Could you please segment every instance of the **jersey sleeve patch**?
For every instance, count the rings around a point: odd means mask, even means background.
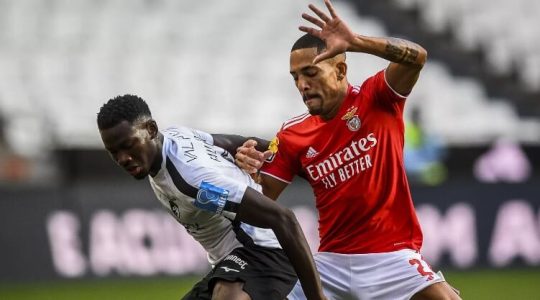
[[[279,141],[278,137],[276,135],[271,141],[268,147],[268,150],[270,150],[272,154],[271,155],[271,156],[266,159],[266,162],[272,162],[275,156],[278,151]]]
[[[269,148],[273,154],[270,158],[266,160],[259,172],[276,177],[285,182],[291,182],[293,178],[299,171],[300,164],[296,159],[296,155],[290,148],[291,143],[286,141],[289,139],[294,139],[298,136],[288,131],[280,131],[272,142]]]
[[[203,181],[200,186],[196,196],[195,202],[195,206],[201,209],[212,212],[218,214],[222,214],[224,210],[227,211],[236,213],[238,207],[238,203],[232,202],[228,200],[229,196],[229,190],[213,185],[207,182]]]

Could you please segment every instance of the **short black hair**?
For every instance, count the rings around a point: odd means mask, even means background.
[[[310,34],[306,34],[302,36],[293,44],[291,51],[292,52],[296,50],[302,49],[313,48],[317,48],[317,52],[318,54],[322,52],[322,51],[326,49],[326,45],[324,41],[317,37]]]
[[[127,121],[131,123],[142,117],[152,117],[150,110],[146,102],[141,98],[135,95],[125,94],[127,95],[117,96],[109,100],[101,107],[99,112],[97,115],[97,122],[99,130],[108,129],[115,126],[123,121]]]

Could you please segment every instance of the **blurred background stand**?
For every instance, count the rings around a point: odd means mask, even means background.
[[[288,71],[290,46],[302,34],[297,29],[309,1],[202,0],[0,0],[0,201],[0,299],[176,299],[209,267],[203,252],[176,222],[162,211],[147,183],[135,181],[118,168],[103,149],[96,125],[96,114],[103,103],[118,94],[133,93],[147,100],[161,126],[184,125],[216,133],[234,133],[271,139],[283,121],[306,111]],[[336,9],[357,33],[374,36],[396,36],[417,42],[428,50],[429,59],[412,94],[408,97],[404,118],[406,124],[405,163],[414,200],[424,232],[423,254],[436,268],[443,268],[447,278],[463,291],[465,299],[539,299],[540,261],[540,7],[538,0],[467,0],[445,1],[417,0],[335,0]],[[309,185],[299,178],[287,189],[280,202],[294,209],[314,250],[318,247],[317,218]],[[386,61],[367,55],[347,55],[351,83],[358,84],[388,65]]]

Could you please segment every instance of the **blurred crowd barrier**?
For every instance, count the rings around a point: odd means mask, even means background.
[[[248,0],[227,1],[119,0],[99,1],[73,0],[1,0],[0,8],[0,114],[4,119],[5,141],[16,154],[39,160],[48,158],[47,154],[56,149],[95,149],[102,146],[95,125],[96,113],[104,102],[119,94],[134,93],[148,100],[155,117],[162,126],[182,124],[204,130],[256,135],[268,138],[278,130],[282,122],[306,111],[289,72],[289,54],[291,46],[302,33],[296,28],[304,23],[300,13],[308,11],[308,2],[323,5],[322,1],[297,0],[252,1]],[[512,93],[505,97],[493,97],[480,78],[460,76],[452,73],[452,63],[443,59],[430,59],[422,72],[421,78],[409,98],[407,107],[421,110],[423,123],[429,132],[454,145],[484,144],[500,137],[511,137],[519,141],[537,143],[540,136],[540,121],[538,116],[522,116],[517,113]],[[394,34],[386,29],[390,22],[375,15],[359,15],[380,2],[401,6],[404,2],[449,13],[445,20],[459,17],[470,10],[457,5],[475,1],[439,1],[405,0],[385,1],[337,0],[334,5],[342,18],[359,34],[374,36],[386,36]],[[347,56],[350,84],[360,85],[363,81],[388,65],[387,61],[371,55],[352,54]],[[426,38],[412,30],[409,36],[398,36],[424,44]],[[519,40],[520,34],[512,45],[527,46],[536,39]],[[473,6],[495,10],[496,5],[478,5]],[[405,10],[396,16],[410,15]],[[444,10],[444,5],[457,8]],[[429,53],[433,45],[426,44]],[[51,176],[50,172],[40,176]],[[509,32],[504,35],[515,37]]]
[[[0,208],[0,281],[22,281],[77,278],[110,277],[139,277],[203,273],[209,268],[204,251],[171,216],[161,209],[146,182],[119,185],[83,183],[74,188],[55,190],[26,190],[22,192],[1,191],[3,195]],[[448,182],[436,187],[416,186],[412,190],[424,235],[423,255],[433,266],[449,269],[532,267],[540,267],[540,181],[509,185],[459,182]],[[314,252],[318,246],[317,217],[309,190],[304,182],[295,182],[281,201],[294,209]]]
[[[67,151],[58,154],[62,159],[66,177],[55,186],[29,187],[5,186],[0,189],[0,281],[16,281],[71,278],[116,277],[179,275],[205,272],[209,268],[204,251],[187,233],[185,229],[160,207],[146,180],[136,181],[115,165],[104,151]],[[435,266],[450,269],[534,267],[540,266],[540,176],[539,171],[540,147],[522,146],[505,141],[501,141],[489,146],[476,148],[447,148],[445,158],[440,162],[445,168],[445,177],[437,181],[424,181],[421,177],[411,176],[412,193],[424,235],[423,255]],[[317,216],[310,187],[302,180],[296,180],[279,201],[295,211],[314,252],[318,245]]]

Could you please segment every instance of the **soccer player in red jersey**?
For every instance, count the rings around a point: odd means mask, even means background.
[[[420,45],[400,39],[367,37],[354,33],[337,14],[330,1],[325,0],[330,16],[313,5],[308,6],[319,17],[303,14],[303,18],[317,26],[313,28],[301,26],[300,30],[307,33],[293,44],[290,56],[290,72],[309,112],[286,121],[264,154],[265,140],[257,142],[250,140],[237,150],[237,164],[253,173],[262,165],[260,178],[265,195],[275,200],[296,175],[305,178],[313,188],[319,215],[320,248],[315,258],[327,296],[332,299],[460,299],[439,273],[435,273],[419,253],[422,243],[422,234],[409,189],[403,162],[404,132],[403,112],[407,95],[412,91],[427,57],[427,52]],[[356,52],[372,54],[390,61],[389,66],[357,86],[349,85],[344,52]],[[288,299],[306,299],[298,285]]]

